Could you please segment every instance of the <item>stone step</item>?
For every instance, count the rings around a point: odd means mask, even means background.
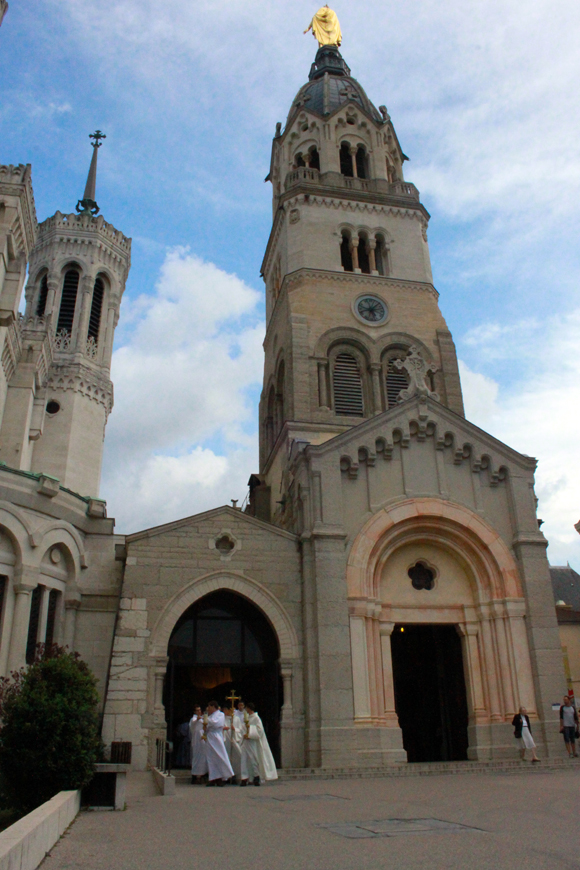
[[[308,780],[383,778],[414,776],[447,775],[457,775],[475,773],[484,774],[501,773],[508,774],[513,773],[570,770],[580,770],[580,759],[552,758],[538,763],[516,760],[411,763],[371,768],[279,769],[279,781],[286,782]]]
[[[491,774],[495,773],[510,774],[533,772],[569,770],[580,770],[580,759],[552,758],[534,764],[528,761],[512,760],[410,763],[368,768],[320,768],[282,769],[278,771],[280,782],[350,779],[386,778],[412,776],[479,774]],[[186,770],[172,770],[177,779],[190,779],[190,773]]]

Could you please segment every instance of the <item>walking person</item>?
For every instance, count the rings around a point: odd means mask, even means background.
[[[207,720],[204,716],[204,736],[206,740],[206,750],[208,769],[208,786],[223,786],[225,781],[235,776],[227,753],[224,740],[225,716],[215,701],[209,701],[207,708]]]
[[[271,781],[278,778],[276,767],[265,733],[262,721],[256,712],[254,704],[247,702],[246,707],[246,713],[241,755],[241,786],[248,786],[248,780],[252,780],[254,786],[260,786],[262,780]]]
[[[203,715],[201,706],[197,705],[194,710],[194,714],[189,724],[189,728],[191,743],[191,784],[200,784],[202,777],[208,773],[206,746],[206,741],[202,740],[203,730]]]
[[[564,702],[560,709],[560,733],[563,733],[564,741],[569,757],[578,757],[575,741],[578,736],[579,722],[578,714],[568,695],[564,695]]]
[[[514,728],[514,736],[519,747],[520,751],[520,757],[524,762],[527,748],[532,750],[532,763],[541,761],[537,756],[536,751],[536,745],[532,737],[530,721],[524,706],[519,707],[519,713],[515,715],[512,721]]]

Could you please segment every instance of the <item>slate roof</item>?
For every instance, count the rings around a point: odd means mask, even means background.
[[[335,46],[323,46],[318,51],[309,76],[309,82],[300,89],[293,102],[287,120],[287,126],[298,112],[303,108],[322,117],[330,116],[341,106],[349,101],[359,105],[367,114],[375,120],[382,123],[382,116],[369,99],[361,85],[350,74],[350,69]]]
[[[550,572],[555,603],[561,600],[575,611],[580,611],[580,575],[572,568],[569,566],[550,566]]]

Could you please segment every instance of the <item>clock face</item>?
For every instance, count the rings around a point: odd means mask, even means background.
[[[355,306],[357,314],[364,320],[370,323],[378,324],[387,319],[387,308],[384,302],[376,296],[363,296],[358,299]]]

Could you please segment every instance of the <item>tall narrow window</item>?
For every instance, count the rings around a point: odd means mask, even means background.
[[[350,240],[347,234],[343,234],[341,244],[341,264],[345,271],[353,272],[353,266],[352,253],[350,247]]]
[[[370,264],[367,246],[367,239],[363,236],[359,236],[358,255],[359,266],[362,273],[370,274]]]
[[[349,143],[343,142],[340,149],[340,170],[343,175],[347,177],[353,177],[353,162]]]
[[[94,285],[92,302],[89,320],[88,334],[87,338],[93,338],[97,344],[98,340],[104,291],[104,283],[101,277],[97,277]]]
[[[384,240],[382,236],[376,235],[376,240],[375,257],[376,269],[381,276],[386,276],[385,265]]]
[[[366,163],[367,163],[365,150],[362,146],[358,146],[356,153],[356,158],[357,176],[362,179],[367,179],[367,174]]]
[[[36,586],[31,595],[31,602],[29,624],[26,652],[26,664],[32,664],[35,658],[37,641],[42,593],[43,586]]]
[[[319,153],[316,147],[311,147],[309,154],[309,167],[317,170],[320,170],[320,160]]]
[[[0,576],[0,626],[1,622],[4,608],[4,602],[5,598],[8,579],[6,576]]]
[[[339,353],[336,358],[333,371],[334,410],[337,415],[352,416],[363,416],[363,397],[361,376],[356,358],[348,353]]]
[[[54,637],[56,617],[57,607],[59,592],[55,589],[51,589],[49,595],[45,643],[47,650],[54,643]]]
[[[42,277],[40,284],[40,288],[36,311],[36,315],[40,317],[44,316],[45,312],[48,290],[47,274]]]
[[[397,400],[401,390],[406,389],[408,385],[408,378],[406,372],[395,367],[395,358],[388,360],[386,376],[386,391],[388,408],[392,408],[397,404]]]
[[[76,269],[71,269],[66,272],[64,278],[60,308],[57,326],[57,333],[64,331],[70,335],[72,331],[76,304],[77,293],[80,275]]]

